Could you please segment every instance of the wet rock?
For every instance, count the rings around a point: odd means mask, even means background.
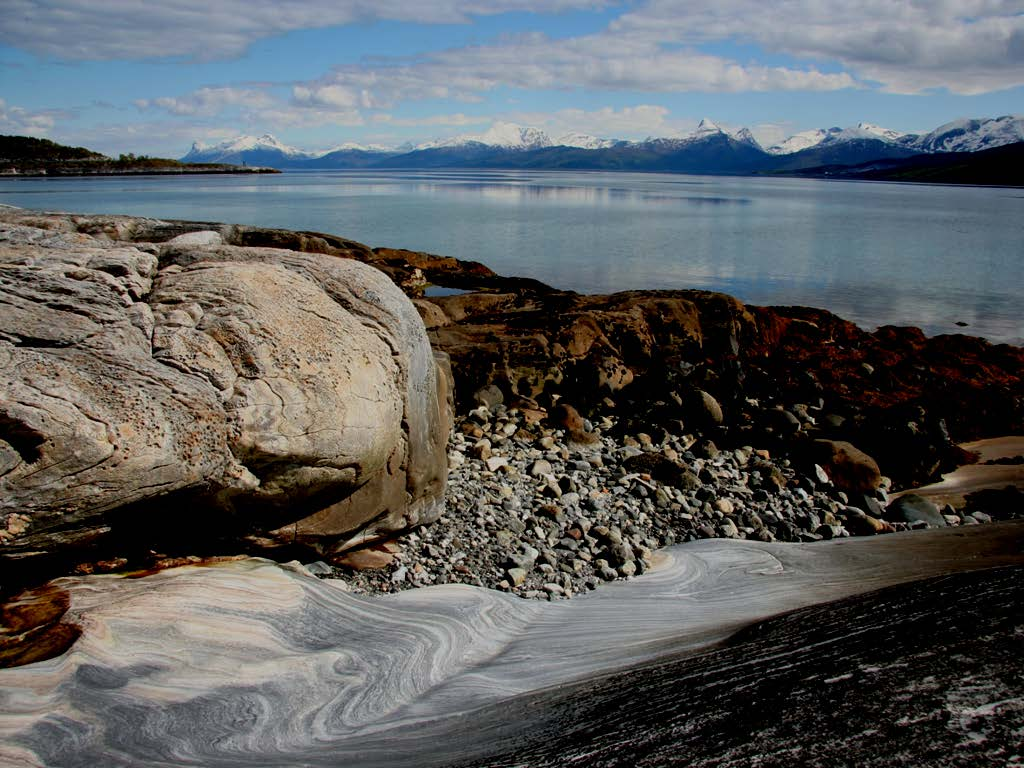
[[[930,527],[946,527],[947,523],[938,506],[928,499],[917,494],[909,493],[892,500],[885,510],[885,519],[891,522],[898,522],[910,524],[923,523]]]
[[[895,530],[889,522],[868,514],[855,507],[847,507],[842,518],[844,527],[853,535],[872,535],[891,532]]]
[[[812,442],[809,447],[810,457],[813,462],[823,468],[829,479],[838,489],[853,493],[870,493],[881,485],[881,473],[875,460],[849,442],[818,439]]]

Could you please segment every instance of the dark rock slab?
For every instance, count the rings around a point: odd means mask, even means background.
[[[1020,633],[1024,625],[1024,568],[1013,567],[928,580],[786,615],[746,629],[710,653],[614,675],[599,681],[522,698],[473,715],[464,727],[490,734],[492,746],[449,766],[716,766],[891,766],[895,765],[962,766],[1005,765],[1020,749],[1019,730],[1024,718],[1024,676],[1019,663]]]

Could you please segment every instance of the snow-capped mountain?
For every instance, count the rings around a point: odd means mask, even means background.
[[[417,150],[461,147],[474,144],[515,150],[536,149],[554,145],[546,133],[539,129],[506,122],[496,122],[483,134],[466,134],[447,139],[429,141],[416,146]]]
[[[984,119],[960,119],[943,125],[928,134],[915,138],[911,145],[915,149],[926,152],[953,152],[976,151],[1018,142],[1024,141],[1024,115],[1008,115],[996,118]]]
[[[639,143],[644,144],[686,146],[724,137],[742,144],[747,144],[761,150],[760,145],[750,131],[746,127],[736,130],[729,130],[704,117],[693,131],[682,136],[668,139],[651,138]]]
[[[733,139],[738,142],[750,145],[760,150],[763,148],[748,128],[744,127],[734,132],[727,134]]]
[[[950,122],[924,135],[906,134],[869,123],[862,122],[853,127],[843,129],[835,128],[811,130],[795,134],[784,141],[767,149],[770,154],[777,155],[791,154],[818,146],[863,140],[878,140],[919,152],[931,153],[940,152],[971,152],[1024,141],[1024,116],[1009,115],[996,118],[963,119]]]
[[[865,122],[860,122],[855,127],[844,129],[830,139],[834,141],[847,140],[877,139],[891,143],[898,143],[906,136],[903,133]]]
[[[284,144],[271,134],[267,133],[257,137],[245,135],[212,145],[207,145],[201,142],[193,143],[191,151],[182,159],[186,162],[232,162],[231,158],[247,153],[264,153],[277,154],[291,158],[299,158],[310,157],[309,153]]]
[[[785,140],[766,149],[768,153],[775,155],[790,154],[811,148],[820,144],[826,139],[830,131],[840,132],[838,128],[830,129],[816,129],[800,132],[789,137]]]
[[[552,141],[553,145],[586,149],[602,149],[612,147],[621,142],[614,139],[602,139],[591,135],[575,132],[571,132],[562,135]]]
[[[397,151],[393,148],[380,144],[362,144],[350,141],[344,142],[321,152],[312,153],[310,157],[319,157],[337,152],[391,152]]]
[[[191,162],[217,162],[291,168],[348,168],[477,167],[651,170],[709,173],[789,172],[822,166],[850,166],[878,160],[897,159],[920,153],[975,151],[1024,141],[1024,116],[1007,116],[989,119],[957,120],[924,135],[905,134],[864,121],[848,128],[826,128],[801,132],[764,150],[748,128],[728,129],[706,118],[691,133],[672,137],[630,141],[601,138],[571,131],[554,139],[539,128],[497,121],[484,132],[395,147],[346,141],[325,151],[308,152],[286,145],[271,135],[243,136],[211,146],[196,142],[183,160]]]
[[[906,135],[894,130],[861,121],[855,126],[843,129],[836,127],[825,129],[816,129],[798,133],[778,144],[769,147],[766,151],[774,155],[784,155],[806,150],[817,146],[867,140],[877,140],[892,144],[904,143]]]
[[[685,138],[694,139],[699,139],[714,135],[721,133],[727,133],[719,125],[704,117],[700,122],[695,130]]]

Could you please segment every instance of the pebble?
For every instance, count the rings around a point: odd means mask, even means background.
[[[722,450],[701,435],[673,434],[666,429],[615,436],[615,416],[597,417],[593,444],[570,443],[565,432],[500,404],[475,408],[455,423],[448,449],[449,474],[444,515],[436,522],[404,536],[404,546],[380,554],[385,567],[363,570],[320,564],[310,569],[319,576],[341,578],[354,593],[385,593],[433,584],[462,583],[503,590],[526,599],[563,599],[598,588],[601,583],[639,576],[651,568],[654,549],[674,543],[720,537],[758,541],[811,542],[853,535],[872,535],[911,528],[910,524],[883,521],[848,503],[847,495],[837,491],[819,466],[809,467],[807,477],[757,444]],[[626,467],[629,457],[656,451],[691,468],[671,476],[678,486]],[[949,524],[989,523],[990,516],[978,510],[960,518],[945,510]]]

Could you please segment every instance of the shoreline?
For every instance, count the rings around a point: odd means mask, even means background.
[[[280,547],[279,557],[296,553],[329,574],[337,567],[379,572],[361,579],[376,591],[461,577],[537,597],[559,597],[646,570],[651,552],[673,540],[719,536],[788,541],[877,533],[901,526],[976,522],[975,509],[929,508],[924,511],[886,514],[897,493],[965,462],[956,442],[1006,429],[1024,417],[1011,392],[1024,374],[1024,350],[964,336],[926,338],[916,329],[883,328],[872,335],[825,311],[806,307],[755,307],[708,291],[648,291],[596,296],[557,291],[532,279],[499,276],[483,265],[429,254],[366,246],[334,235],[212,223],[36,212],[9,207],[1,209],[6,220],[132,244],[175,258],[201,259],[205,248],[273,248],[361,261],[381,271],[413,300],[434,349],[450,358],[459,423],[448,459],[450,477],[487,478],[486,488],[464,485],[450,503],[472,506],[463,535],[500,534],[500,546],[472,548],[425,533],[416,553],[387,550],[389,536],[346,535],[334,550],[296,532],[295,541],[311,548]],[[103,552],[76,567],[101,571],[232,551],[259,553],[259,545],[226,539],[188,550],[179,543],[141,564],[130,546]],[[462,294],[425,298],[423,290],[430,283],[468,291]],[[438,561],[476,552],[478,563],[447,562],[448,571],[436,571]],[[348,562],[344,551],[363,552],[368,562]],[[851,460],[864,480],[843,468]]]
[[[1,207],[3,280],[16,309],[0,327],[0,362],[15,371],[11,412],[1,411],[4,486],[22,492],[23,508],[2,510],[3,567],[21,576],[38,564],[39,584],[0,605],[0,761],[29,765],[151,764],[360,766],[455,765],[667,764],[683,755],[695,765],[746,765],[753,753],[788,766],[796,754],[822,757],[932,755],[937,743],[952,766],[999,756],[1012,744],[1024,703],[1013,665],[1021,627],[1024,522],[1020,491],[1006,505],[968,494],[959,510],[892,490],[968,457],[952,436],[1018,425],[1023,351],[965,337],[928,340],[912,328],[865,332],[821,309],[749,307],[726,295],[687,290],[584,297],[431,254],[375,249],[336,236],[197,222],[31,212]],[[414,441],[431,463],[405,463],[390,444],[378,452],[397,469],[399,503],[346,519],[360,493],[387,494],[386,475],[334,476],[323,499],[285,494],[277,517],[257,503],[221,508],[216,495],[279,488],[297,464],[299,494],[344,445],[311,446],[304,438],[320,432],[344,434],[347,422],[328,419],[349,408],[360,412],[354,432],[376,434],[385,418],[363,417],[373,389],[409,380],[422,399],[397,403],[397,445]],[[114,489],[122,506],[113,515],[85,505],[69,520],[69,491],[44,475],[53,466],[77,479],[114,454],[143,458],[143,496],[130,500],[135,475],[101,475],[86,491]],[[328,401],[315,384],[372,361],[408,356],[416,363],[355,382],[358,402]],[[193,495],[149,495],[162,469],[240,456],[249,460],[197,476]],[[430,276],[478,289],[459,296],[421,297]],[[1013,438],[975,444],[986,460],[1024,447],[1024,428]],[[186,431],[185,451],[154,462],[151,455],[173,431]],[[161,421],[160,409],[198,402],[203,431],[188,433],[195,410]],[[228,428],[250,430],[243,446],[213,439]],[[304,304],[275,291],[285,283],[303,287]],[[36,415],[56,400],[58,431]],[[167,389],[130,388],[139,373]],[[256,430],[227,416],[257,412]],[[274,336],[302,316],[302,335]],[[18,488],[12,468],[43,483]],[[361,344],[334,369],[328,355]],[[857,446],[894,449],[876,460]],[[238,399],[270,379],[257,401]],[[73,429],[77,408],[93,432]],[[403,332],[364,340],[359,330]],[[52,561],[30,559],[50,545]],[[281,447],[292,431],[304,442]]]
[[[351,551],[330,566],[323,562],[308,564],[311,575],[344,581],[355,593],[375,595],[403,592],[437,584],[460,583],[490,588],[529,599],[559,600],[602,589],[603,585],[646,573],[672,544],[712,540],[815,543],[833,539],[845,541],[934,528],[936,519],[954,529],[1024,516],[1024,508],[1014,513],[1008,502],[974,502],[990,490],[1001,489],[1006,474],[997,472],[961,491],[959,498],[936,497],[929,487],[860,497],[840,491],[815,467],[811,476],[795,471],[790,462],[751,446],[726,451],[692,437],[668,440],[656,447],[647,435],[621,435],[609,418],[593,428],[594,442],[574,442],[566,429],[541,429],[528,423],[529,414],[499,407],[494,411],[482,407],[456,420],[454,439],[449,444],[448,512],[436,522],[389,543]],[[918,493],[934,518],[902,519],[886,512],[886,506]],[[1004,450],[993,449],[989,458],[1020,456],[1023,437],[1003,441],[981,441],[1004,446]],[[1019,466],[979,468],[1017,471],[1019,499],[1024,485]],[[973,465],[964,465],[948,476],[954,479]]]
[[[206,175],[271,174],[279,174],[283,171],[271,168],[252,167],[250,168],[202,168],[198,169],[182,168],[93,171],[89,170],[73,171],[56,171],[52,169],[39,172],[30,171],[18,172],[0,171],[0,179],[7,178],[52,178],[75,177],[145,176]]]

